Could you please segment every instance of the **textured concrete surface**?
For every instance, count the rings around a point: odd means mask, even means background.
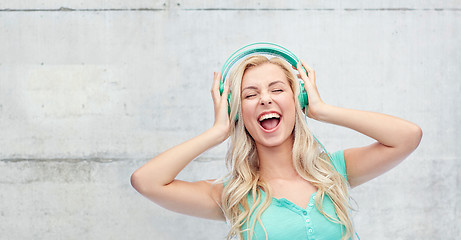
[[[310,64],[316,71],[320,93],[325,101],[339,106],[388,113],[416,122],[424,131],[423,141],[415,153],[395,169],[353,190],[352,195],[357,204],[354,220],[361,239],[458,239],[461,235],[461,152],[458,142],[461,120],[461,1],[261,1],[45,1],[0,1],[0,239],[224,239],[227,227],[224,223],[184,216],[162,209],[143,198],[130,187],[129,175],[152,156],[207,129],[213,122],[212,102],[209,93],[213,71],[219,70],[227,57],[236,49],[251,42],[268,41],[284,45]],[[181,173],[180,178],[190,180],[220,177],[226,172],[223,161],[227,144],[223,144],[202,155]],[[330,151],[371,143],[370,139],[343,128],[310,121],[311,127]]]

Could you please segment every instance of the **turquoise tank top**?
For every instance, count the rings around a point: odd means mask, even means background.
[[[332,222],[319,212],[315,205],[316,192],[311,195],[307,208],[304,209],[284,198],[279,199],[273,198],[269,207],[261,214],[261,221],[267,233],[268,240],[276,240],[339,240],[345,232],[345,228],[340,224]],[[338,151],[331,155],[332,166],[347,180],[346,169],[343,151]],[[323,209],[328,215],[338,219],[331,199],[325,194],[323,201]],[[266,235],[261,225],[256,221],[254,229],[253,240],[266,240]],[[243,239],[247,240],[250,232],[243,232]],[[266,194],[261,190],[262,202],[265,200]],[[252,200],[251,193],[247,197],[250,204]],[[242,228],[242,230],[248,229],[246,223]],[[249,222],[252,223],[253,215]]]

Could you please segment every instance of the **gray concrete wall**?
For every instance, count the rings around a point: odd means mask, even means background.
[[[458,239],[461,235],[461,151],[458,145],[461,120],[461,1],[268,1],[86,1],[82,0],[46,1],[11,1],[1,0],[0,9],[0,239],[223,239],[227,228],[224,223],[184,216],[161,209],[136,193],[129,184],[130,174],[152,156],[207,129],[213,123],[213,110],[209,92],[213,74],[234,50],[246,44],[258,41],[276,42],[290,49],[316,69],[320,93],[325,101],[339,106],[388,113],[416,122],[423,128],[424,137],[418,150],[395,169],[353,190],[352,195],[358,205],[353,217],[361,239]],[[222,144],[199,157],[181,173],[180,178],[190,180],[220,177],[226,172],[223,161],[227,144]],[[371,143],[370,139],[346,129],[311,121],[310,126],[330,151]]]

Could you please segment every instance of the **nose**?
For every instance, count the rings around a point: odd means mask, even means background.
[[[260,103],[262,105],[268,105],[272,104],[272,100],[270,94],[264,93],[261,94]]]

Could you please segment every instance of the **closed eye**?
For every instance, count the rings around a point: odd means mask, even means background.
[[[276,89],[271,92],[283,92],[283,90],[281,89]]]
[[[256,96],[256,94],[250,94],[246,96],[245,95],[245,99],[246,99]]]

